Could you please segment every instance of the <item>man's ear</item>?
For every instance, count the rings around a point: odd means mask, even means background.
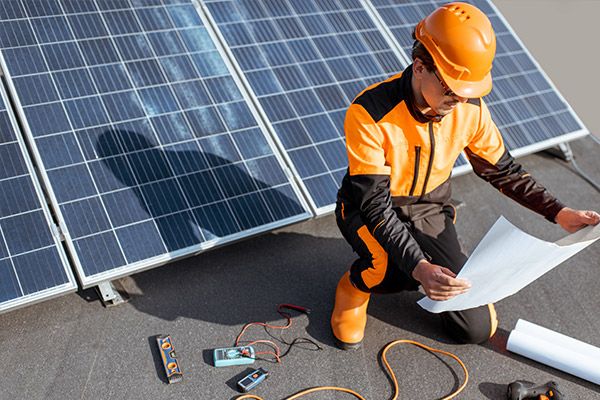
[[[416,57],[413,61],[413,65],[412,67],[413,71],[413,75],[416,77],[420,77],[425,71],[425,66],[420,58]]]

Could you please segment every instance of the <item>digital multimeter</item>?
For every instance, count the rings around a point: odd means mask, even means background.
[[[236,383],[238,388],[241,392],[248,392],[254,388],[268,377],[269,375],[268,371],[267,371],[262,368],[257,368],[259,369],[253,371],[249,374]]]
[[[214,349],[214,363],[215,367],[221,367],[237,365],[245,365],[254,363],[255,359],[255,349],[251,346],[238,346],[240,347],[222,348]]]

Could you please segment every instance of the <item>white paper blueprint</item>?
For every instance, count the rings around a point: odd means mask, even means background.
[[[426,297],[417,302],[425,309],[435,313],[468,309],[498,301],[517,292],[550,270],[600,238],[600,224],[586,227],[553,243],[538,239],[520,230],[501,216],[483,238],[471,255],[457,277],[471,281],[471,287],[468,292],[445,301],[435,301]]]

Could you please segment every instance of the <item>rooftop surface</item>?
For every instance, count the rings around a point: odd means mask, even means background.
[[[361,350],[346,352],[334,348],[329,323],[336,283],[355,257],[338,231],[332,214],[218,249],[120,280],[130,300],[125,304],[105,309],[91,289],[40,303],[0,315],[0,358],[5,360],[0,377],[0,399],[234,399],[238,394],[234,383],[250,370],[247,366],[220,368],[212,367],[212,349],[231,346],[245,322],[258,321],[281,324],[286,322],[275,310],[278,303],[292,303],[312,309],[309,315],[293,313],[293,326],[282,334],[287,341],[304,336],[319,344],[321,351],[307,344],[295,346],[280,364],[259,360],[252,366],[266,368],[272,376],[253,392],[267,400],[283,399],[302,389],[319,385],[332,385],[351,388],[369,400],[390,399],[393,390],[377,356],[384,345],[396,339],[409,339],[454,353],[465,362],[471,379],[459,399],[505,399],[506,385],[518,379],[539,383],[556,380],[567,399],[600,399],[599,386],[506,351],[506,339],[519,317],[600,347],[598,311],[600,296],[597,285],[599,274],[600,244],[593,244],[518,293],[496,304],[500,322],[498,334],[486,345],[454,345],[441,334],[438,318],[417,306],[418,292],[372,296],[365,341]],[[569,32],[558,20],[573,23],[571,33],[583,29],[573,13],[585,20],[600,10],[597,2],[575,1],[569,3],[580,11],[559,10],[560,1],[520,2],[505,0],[495,2],[591,131],[600,134],[600,128],[590,105],[599,89],[598,78],[589,78],[588,86],[597,90],[576,89],[582,73],[573,74],[570,55],[554,56],[536,45],[539,35],[558,38],[556,31]],[[566,235],[560,228],[516,204],[470,173],[453,179],[454,199],[463,203],[458,212],[457,227],[465,247],[471,251],[500,215],[531,235],[552,242]],[[461,369],[451,360],[437,357],[411,346],[398,346],[387,354],[400,383],[400,399],[431,399],[446,396],[462,382]],[[600,210],[599,193],[574,172],[573,166],[541,152],[518,159],[526,169],[567,205],[576,208]],[[154,337],[160,334],[171,334],[184,375],[183,382],[167,386]],[[599,144],[589,137],[571,143],[578,165],[592,178],[600,182]],[[255,326],[244,335],[249,339],[272,339],[265,330]],[[347,394],[318,393],[305,399],[351,399]],[[543,14],[550,18],[534,32],[525,23]],[[598,60],[585,59],[582,69],[600,65]],[[268,331],[277,339],[281,332]],[[589,33],[599,27],[588,26]]]

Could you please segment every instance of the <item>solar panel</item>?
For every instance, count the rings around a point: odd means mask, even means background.
[[[32,174],[32,169],[27,157],[25,145],[17,131],[14,120],[5,107],[8,103],[4,89],[0,86],[0,312],[37,301],[75,290],[76,284],[61,244],[52,232],[50,217],[38,184]]]
[[[192,3],[184,0],[81,1],[71,0],[2,2],[0,9],[0,43],[8,79],[43,173],[81,280],[87,286],[161,264],[178,257],[310,217],[307,208],[257,114]]]
[[[402,70],[399,53],[394,51],[359,0],[308,0],[298,1],[276,0],[203,0],[205,5],[274,130],[280,145],[309,194],[318,214],[330,211],[335,200],[337,190],[347,167],[343,128],[345,112],[355,96],[370,84],[384,79]]]
[[[534,152],[589,134],[582,123],[539,66],[494,5],[489,0],[473,0],[468,2],[476,6],[488,15],[495,31],[497,39],[497,50],[492,72],[494,89],[485,99],[493,118],[503,135],[506,147],[516,156]],[[411,35],[416,24],[446,1],[418,0],[405,1],[391,0],[371,0],[372,5],[405,53],[406,59],[410,59],[411,49],[413,41]],[[455,173],[469,170],[469,164],[455,169]]]

